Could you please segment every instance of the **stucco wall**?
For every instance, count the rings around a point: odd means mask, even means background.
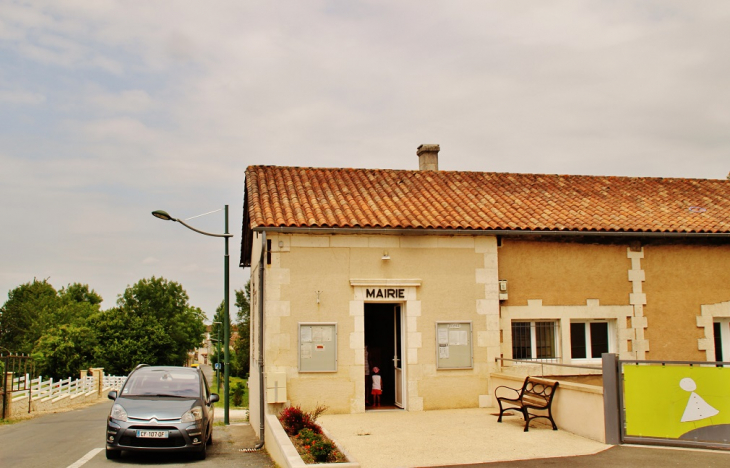
[[[559,242],[535,242],[509,238],[502,240],[502,245],[498,250],[500,279],[508,281],[508,299],[502,305],[513,306],[526,305],[528,300],[535,299],[542,300],[544,306],[557,305],[585,305],[587,299],[597,299],[602,305],[625,305],[629,303],[629,295],[632,291],[626,272],[631,266],[631,262],[627,258],[627,245],[607,245]]]
[[[288,401],[312,408],[318,402],[327,404],[331,413],[364,412],[363,309],[367,300],[355,295],[359,289],[350,282],[418,280],[407,288],[408,299],[402,304],[404,309],[406,387],[404,399],[408,410],[483,406],[489,404],[487,379],[499,351],[498,290],[496,240],[492,237],[309,235],[268,234],[271,244],[271,265],[266,266],[265,368],[267,373],[282,372],[286,374]],[[332,373],[301,373],[298,369],[298,326],[300,322],[337,322],[338,360],[337,371]],[[436,370],[436,321],[463,321],[472,323],[474,368],[463,370]],[[381,259],[387,251],[390,260]]]
[[[538,242],[505,238],[499,250],[499,278],[508,281],[509,300],[502,302],[502,329],[508,334],[510,312],[522,311],[522,318],[540,318],[540,314],[548,314],[549,306],[577,306],[597,303],[601,306],[630,306],[633,310],[625,315],[625,324],[618,320],[618,346],[615,350],[624,359],[706,360],[706,349],[713,346],[710,332],[711,316],[700,319],[702,307],[730,301],[730,246],[704,244],[700,239],[670,244],[665,240],[642,240],[642,247],[629,248],[629,240],[624,244],[598,244],[571,242]],[[543,318],[557,319],[576,314],[567,310]],[[594,310],[584,318],[599,318],[604,311]],[[510,351],[508,346],[502,346],[506,356]],[[569,342],[563,337],[563,351]],[[624,315],[622,310],[616,317]]]
[[[643,313],[644,296],[642,291],[643,279],[641,264],[643,251],[633,251],[626,245],[586,242],[532,241],[513,238],[502,239],[502,246],[498,249],[500,279],[507,281],[508,299],[501,302],[502,353],[507,359],[512,357],[511,323],[516,320],[529,321],[554,321],[556,325],[556,356],[560,362],[577,364],[589,362],[585,360],[573,360],[571,355],[570,326],[572,321],[589,320],[607,320],[609,324],[610,350],[619,354],[622,359],[644,358],[643,352],[647,345],[644,334],[646,323]]]
[[[701,306],[730,301],[730,246],[690,245],[649,245],[644,248],[645,254],[642,264],[646,274],[644,289],[647,299],[645,312],[649,325],[645,333],[650,345],[650,350],[647,354],[647,359],[658,360],[706,360],[705,352],[698,349],[698,340],[705,337],[705,331],[697,326],[697,317],[701,315]]]

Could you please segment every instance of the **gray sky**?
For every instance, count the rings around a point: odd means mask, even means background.
[[[441,144],[440,169],[453,170],[706,178],[725,178],[730,170],[730,11],[729,1],[388,1],[220,1],[0,0],[0,294],[35,278],[48,278],[57,289],[72,282],[87,283],[105,298],[103,307],[111,307],[127,285],[155,274],[182,283],[194,304],[211,315],[222,298],[223,242],[153,218],[150,211],[163,208],[176,217],[186,218],[230,205],[232,288],[241,288],[250,273],[239,266],[244,169],[251,164],[417,169],[416,147],[424,142]],[[189,221],[202,230],[223,232],[221,212]]]

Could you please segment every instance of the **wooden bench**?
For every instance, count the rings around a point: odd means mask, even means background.
[[[524,417],[525,423],[524,432],[528,432],[530,421],[539,418],[544,418],[550,421],[554,430],[558,429],[553,419],[551,411],[552,401],[558,386],[558,382],[528,376],[525,380],[521,389],[517,389],[504,386],[496,387],[495,393],[500,409],[498,421],[501,423],[503,414],[507,411],[513,410],[520,411]],[[509,396],[499,396],[498,392],[500,389],[509,390]],[[533,413],[529,410],[540,410],[547,411],[547,415]]]

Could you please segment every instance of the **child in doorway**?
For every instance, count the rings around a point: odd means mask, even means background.
[[[373,406],[378,407],[380,406],[380,396],[382,393],[382,380],[379,374],[379,367],[373,367],[372,372],[373,372],[372,379],[372,388],[371,392],[373,396]]]

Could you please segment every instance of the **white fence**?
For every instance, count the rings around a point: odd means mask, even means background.
[[[68,378],[68,379],[54,381],[53,377],[45,381],[40,376],[34,379],[30,379],[28,374],[13,379],[13,388],[20,389],[12,393],[12,402],[16,402],[24,399],[35,400],[43,400],[54,399],[62,397],[69,397],[96,392],[99,390],[95,377],[89,376],[77,379]],[[103,376],[102,389],[120,389],[127,377],[124,376]]]
[[[46,380],[41,377],[31,379],[28,374],[21,374],[16,377],[10,372],[4,374],[4,383],[1,387],[10,390],[4,395],[0,395],[0,419],[11,419],[32,417],[33,414],[55,411],[66,408],[98,402],[105,398],[110,390],[120,388],[126,380],[126,376],[105,376],[102,368],[93,368],[86,371],[80,371],[80,378],[72,378],[57,380],[50,378]]]
[[[105,375],[103,379],[103,387],[104,389],[108,388],[118,390],[120,389],[126,380],[127,376],[107,376]]]

